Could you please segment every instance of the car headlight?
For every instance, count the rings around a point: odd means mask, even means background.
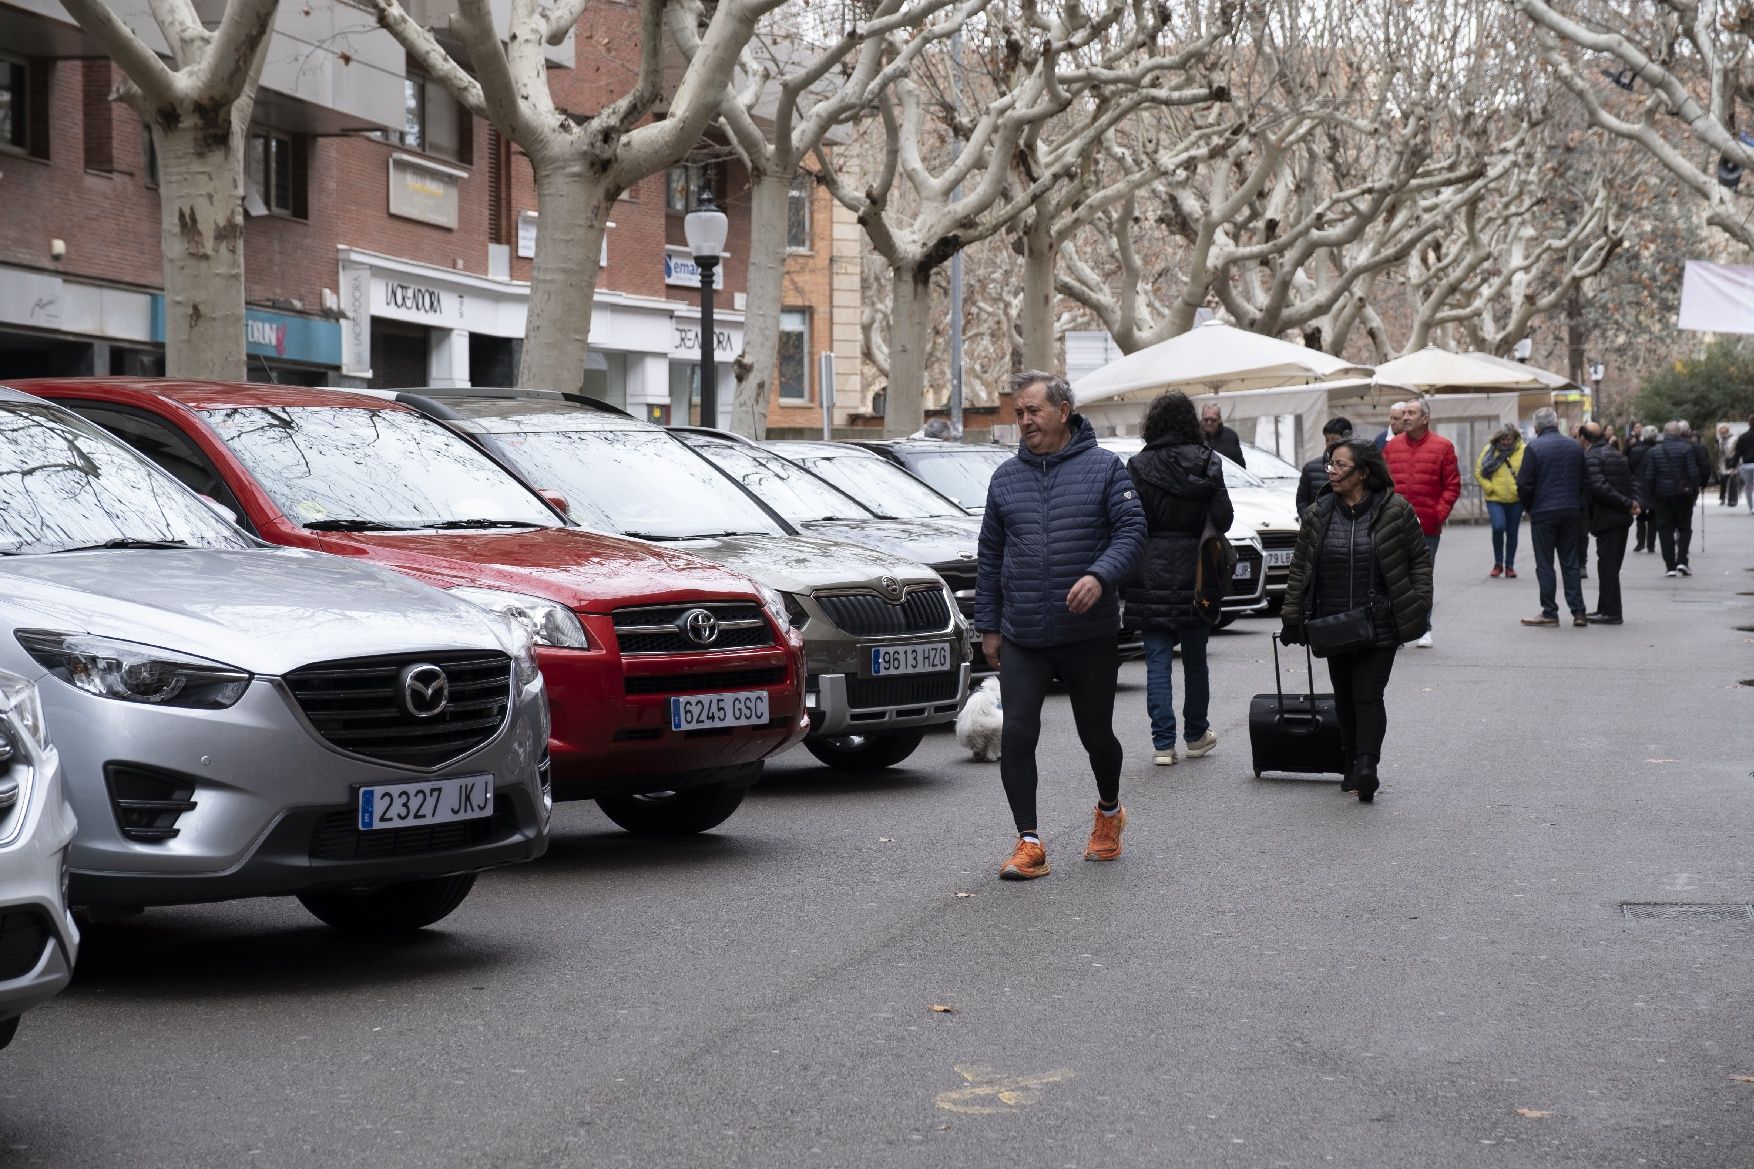
[[[508,617],[504,622],[509,641],[508,650],[514,663],[517,682],[520,688],[530,685],[540,675],[535,652],[535,642],[528,629],[522,622]]]
[[[246,693],[252,674],[222,663],[166,649],[106,637],[22,628],[14,633],[17,640],[35,660],[64,681],[88,693],[102,697],[146,704],[202,709],[221,709],[233,705]]]
[[[576,615],[564,605],[545,598],[491,589],[461,587],[449,590],[451,595],[499,614],[523,626],[536,644],[571,648],[588,649],[591,645],[583,627]]]
[[[6,671],[0,671],[0,740],[21,735],[41,750],[48,745],[44,715],[38,690],[33,682]],[[0,762],[10,757],[14,744],[8,743],[0,757]]]
[[[768,586],[761,586],[759,590],[765,609],[782,633],[789,632],[795,624],[802,624],[802,607],[790,596]],[[793,605],[797,605],[798,618],[794,617]]]

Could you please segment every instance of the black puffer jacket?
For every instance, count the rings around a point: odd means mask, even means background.
[[[1373,555],[1380,575],[1379,587],[1386,588],[1397,642],[1413,641],[1424,634],[1433,599],[1431,557],[1413,506],[1398,494],[1386,493],[1377,506],[1369,527]],[[1300,633],[1308,617],[1319,614],[1309,594],[1317,569],[1319,551],[1324,547],[1339,500],[1328,490],[1304,513],[1292,561],[1282,612],[1283,625]]]
[[[1372,613],[1378,647],[1389,648],[1400,644],[1393,618],[1387,585],[1375,553],[1371,527],[1383,497],[1373,493],[1352,508],[1335,497],[1331,518],[1316,557],[1312,603],[1306,590],[1305,609],[1314,618],[1333,616],[1361,607],[1368,607]]]
[[[1627,460],[1605,440],[1601,439],[1585,450],[1589,529],[1592,535],[1630,526],[1633,521],[1631,509],[1638,500]]]
[[[1303,467],[1296,495],[1296,509],[1300,517],[1328,485],[1326,466],[1329,455],[1325,453],[1306,463]]]
[[[1651,449],[1643,460],[1641,468],[1641,484],[1645,498],[1653,500],[1697,494],[1703,481],[1693,443],[1678,435],[1669,435]]]
[[[1194,605],[1194,581],[1199,542],[1208,519],[1219,533],[1227,531],[1235,517],[1218,458],[1204,444],[1153,442],[1128,462],[1128,471],[1143,506],[1148,531],[1140,576],[1143,583],[1126,589],[1124,623],[1128,629],[1162,630],[1188,628],[1204,623]]]

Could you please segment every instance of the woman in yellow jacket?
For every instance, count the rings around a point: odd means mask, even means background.
[[[1525,447],[1520,430],[1513,424],[1507,424],[1498,431],[1475,460],[1474,477],[1482,487],[1492,528],[1494,564],[1489,576],[1515,579],[1517,575],[1514,566],[1522,510],[1516,481],[1523,459]]]

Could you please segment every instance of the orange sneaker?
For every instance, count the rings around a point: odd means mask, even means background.
[[[1088,861],[1111,861],[1118,858],[1122,851],[1120,837],[1126,821],[1125,809],[1119,809],[1113,816],[1105,815],[1099,807],[1095,814],[1094,824],[1084,857]]]
[[[1020,838],[1013,852],[1000,871],[1000,880],[1028,880],[1047,875],[1050,871],[1044,848],[1040,843]]]

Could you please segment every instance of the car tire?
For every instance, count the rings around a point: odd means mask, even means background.
[[[469,894],[476,880],[476,873],[464,873],[366,888],[317,890],[298,894],[298,899],[307,910],[326,924],[343,932],[357,934],[392,934],[412,932],[433,925],[453,912]]]
[[[817,760],[837,770],[860,772],[880,770],[901,763],[917,749],[925,737],[926,727],[864,735],[829,736],[806,739],[804,745]]]
[[[737,810],[744,798],[748,786],[719,783],[686,788],[681,791],[599,798],[597,802],[606,816],[622,829],[636,836],[657,838],[686,836],[706,832],[719,826]]]
[[[4,1049],[12,1042],[19,1025],[19,1018],[16,1016],[0,1023],[0,1049]]]
[[[1216,629],[1223,629],[1234,623],[1239,615],[1234,612],[1222,612],[1214,627]]]

